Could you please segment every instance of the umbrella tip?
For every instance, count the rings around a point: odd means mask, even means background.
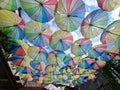
[[[67,16],[68,17],[70,17],[69,13]]]

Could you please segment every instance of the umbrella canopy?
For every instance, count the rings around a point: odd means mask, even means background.
[[[59,50],[63,51],[69,49],[71,45],[73,42],[73,37],[71,33],[64,31],[60,30],[56,32],[52,35],[52,37],[50,43],[51,48],[55,50]]]
[[[6,27],[2,28],[2,32],[7,36],[14,39],[23,39],[24,37],[24,31],[22,30],[23,29],[18,26],[9,26],[11,27]]]
[[[47,59],[48,54],[47,53],[42,47],[40,47],[32,46],[28,48],[27,52],[29,56],[34,60],[30,62],[30,66],[34,69],[35,69],[41,72],[42,73],[44,73],[45,67],[49,64],[46,59]]]
[[[75,55],[77,56],[81,56],[85,54],[90,50],[91,50],[92,46],[92,41],[90,39],[86,38],[82,38],[76,41],[75,42],[72,46],[71,48],[71,52]]]
[[[99,9],[97,10],[96,10],[87,15],[87,16],[83,21],[81,27],[81,32],[84,37],[88,38],[92,38],[96,37],[103,32],[103,31],[106,27],[108,22],[108,13]]]
[[[104,45],[105,44],[112,42],[116,40],[120,37],[120,20],[117,20],[115,21],[107,27],[103,33],[102,33],[101,37],[101,41]]]
[[[22,19],[15,13],[10,11],[4,10],[0,10],[0,27],[5,27],[14,26],[18,25],[16,26],[24,27],[24,23]]]
[[[91,69],[96,70],[102,68],[104,65],[105,67],[106,62],[105,64],[105,61],[99,60],[89,58],[85,58],[82,60],[84,65],[82,65],[83,66],[85,66],[83,68],[87,69]],[[81,65],[81,62],[79,65],[80,67]]]
[[[115,46],[120,50],[120,37],[116,39],[115,42]]]
[[[10,10],[12,11],[17,10],[19,3],[19,1],[15,0],[1,0],[0,3],[0,7],[5,9]]]
[[[20,0],[21,4],[23,8],[26,12],[33,20],[44,23],[49,21],[53,18],[54,14],[54,12],[57,2],[57,0]]]
[[[9,41],[13,42],[9,49],[8,49],[11,54],[19,56],[23,56],[27,55],[27,50],[29,47],[29,45],[25,42],[21,40],[17,39],[12,39]]]
[[[98,5],[102,10],[111,11],[120,6],[120,0],[97,0]]]
[[[12,63],[17,66],[24,67],[28,67],[30,65],[31,59],[27,56],[19,56],[13,55],[11,58]]]
[[[105,44],[102,44],[98,45],[91,49],[88,53],[88,57],[96,59],[97,57],[98,59],[100,55],[101,56],[103,52],[107,49],[107,45]]]
[[[106,61],[110,61],[112,58],[109,54],[108,52],[103,52],[101,56],[100,57],[101,60]]]
[[[58,67],[64,67],[66,65],[63,63],[65,56],[66,58],[66,54],[62,51],[53,51],[49,53],[48,57],[47,61],[48,59],[49,64],[51,64],[55,65],[56,64],[60,66]]]
[[[84,17],[85,13],[85,5],[83,1],[81,0],[59,0],[58,4],[57,5],[55,17],[55,20],[57,25],[60,29],[70,31],[68,32],[76,30],[80,25]]]
[[[34,21],[30,21],[32,22],[28,22],[25,27],[24,30],[26,38],[33,44],[36,46],[44,46],[48,45],[51,37],[52,33],[48,27],[47,28],[44,24]]]

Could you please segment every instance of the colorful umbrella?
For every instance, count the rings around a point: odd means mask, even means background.
[[[69,49],[71,45],[73,42],[73,37],[71,33],[64,31],[60,30],[56,32],[52,35],[52,38],[50,42],[50,44],[51,48],[55,50],[59,50],[63,51]]]
[[[91,43],[90,39],[86,38],[82,38],[76,41],[75,42],[72,46],[71,48],[71,52],[75,55],[77,56],[81,56],[85,54],[87,54],[88,51],[91,50],[92,46],[92,41]]]
[[[27,56],[19,56],[13,55],[11,58],[12,63],[17,66],[26,67],[28,67],[30,65],[31,59]]]
[[[96,10],[87,15],[87,16],[83,21],[81,27],[81,32],[84,37],[88,38],[92,38],[96,37],[103,32],[103,31],[106,27],[108,22],[108,13],[99,9],[97,10]]]
[[[22,80],[26,83],[28,81],[32,81],[33,80],[32,75],[32,68],[28,66],[29,67],[19,67],[18,72],[19,72],[18,75],[20,76],[21,80]]]
[[[10,40],[12,43],[9,48],[8,51],[10,53],[14,55],[20,56],[24,56],[27,55],[27,50],[29,47],[29,45],[25,42],[21,40],[16,39],[12,39]]]
[[[21,2],[22,7],[23,7],[26,12],[33,20],[44,23],[49,21],[53,18],[54,14],[54,12],[57,2],[57,0],[20,0]]]
[[[49,53],[47,61],[50,63],[48,64],[51,64],[56,65],[54,64],[59,65],[59,67],[64,67],[66,65],[63,63],[65,56],[66,58],[66,54],[62,51],[53,51]]]
[[[83,1],[81,0],[59,0],[56,10],[55,19],[57,25],[60,29],[69,31],[73,31],[77,29],[80,25],[84,17],[85,13],[85,5]]]
[[[100,60],[106,61],[110,61],[112,58],[109,54],[108,52],[103,52],[101,56],[100,55]]]
[[[7,36],[11,38],[18,39],[23,39],[24,37],[24,31],[22,30],[23,29],[18,26],[9,26],[11,27],[6,27],[2,28],[2,32]]]
[[[45,69],[48,65],[48,62],[47,64],[43,61],[39,62],[34,60],[35,61],[31,61],[30,64],[30,65],[33,69],[38,70],[43,76],[46,72]]]
[[[120,37],[118,38],[117,38],[115,42],[115,46],[120,50]]]
[[[0,3],[0,7],[5,9],[10,10],[12,11],[17,10],[19,2],[20,1],[14,0],[1,0]]]
[[[120,6],[120,0],[97,0],[98,5],[102,10],[111,11]]]
[[[42,47],[30,46],[32,47],[28,48],[28,52],[27,50],[29,56],[34,60],[30,62],[30,66],[34,69],[35,69],[41,72],[41,73],[45,73],[45,69],[47,65],[48,67],[49,63],[47,61],[48,54],[47,53]]]
[[[118,21],[115,21],[107,27],[103,33],[102,32],[101,38],[101,42],[104,44],[106,44],[114,41],[118,38],[120,37],[120,20],[116,20]]]
[[[25,30],[24,28],[26,38],[33,44],[36,46],[44,46],[48,45],[51,37],[52,33],[48,27],[47,28],[44,24],[34,21],[30,21],[32,22],[28,22],[25,27]]]
[[[71,68],[75,68],[78,64],[78,63],[82,61],[82,57],[81,56],[77,56],[75,57],[70,61],[69,65]]]
[[[15,13],[10,11],[4,10],[0,10],[0,27],[5,27],[14,26],[18,25],[16,26],[24,27],[24,23],[22,19]]]
[[[99,58],[102,54],[107,48],[107,45],[105,44],[101,44],[99,45],[98,45],[91,49],[88,53],[88,57],[90,58],[94,58],[95,59]]]

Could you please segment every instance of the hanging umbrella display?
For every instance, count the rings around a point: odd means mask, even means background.
[[[120,6],[120,1],[118,0],[119,1],[115,0],[97,0],[98,6],[103,10],[107,11],[111,11]]]
[[[29,47],[29,45],[25,42],[21,40],[17,39],[12,39],[9,41],[13,42],[9,49],[8,49],[11,54],[19,56],[23,56],[27,55],[27,50]]]
[[[71,48],[71,52],[75,55],[77,56],[81,56],[88,53],[89,49],[90,51],[92,47],[92,43],[90,39],[86,38],[81,38],[83,39],[80,39],[76,41],[75,42],[72,46]]]
[[[4,10],[0,10],[0,27],[4,27],[15,26],[19,26],[23,28],[24,27],[24,23],[22,19],[15,13],[10,11]]]
[[[107,27],[103,33],[102,32],[101,38],[101,42],[104,44],[106,44],[114,41],[118,38],[120,37],[120,20],[116,20],[118,21],[115,21]]]
[[[18,26],[9,26],[11,27],[6,27],[2,28],[2,32],[7,36],[14,39],[23,39],[24,37],[24,31],[22,30],[23,29]]]
[[[1,0],[0,3],[0,7],[5,9],[13,11],[17,10],[19,3],[19,1],[15,0]]]
[[[85,13],[85,5],[83,1],[81,0],[59,0],[58,4],[57,5],[55,17],[55,20],[57,25],[60,29],[69,31],[70,32],[75,30],[78,29],[78,28],[80,25],[84,17]]]
[[[28,22],[25,27],[24,30],[26,38],[33,44],[36,46],[44,46],[48,45],[51,37],[52,33],[48,27],[47,28],[44,24],[34,21],[30,21],[32,22]]]
[[[63,51],[69,49],[71,45],[73,42],[73,37],[71,33],[64,31],[60,30],[56,32],[52,35],[52,37],[50,43],[51,48],[55,50],[59,50]]]
[[[84,37],[88,38],[92,38],[96,37],[101,34],[106,27],[107,27],[108,19],[108,13],[99,9],[97,10],[96,10],[87,15],[87,16],[83,21],[81,27],[81,32]]]
[[[57,0],[20,0],[21,4],[23,8],[26,12],[33,20],[44,23],[49,21],[53,18],[54,14],[54,12],[57,2]]]

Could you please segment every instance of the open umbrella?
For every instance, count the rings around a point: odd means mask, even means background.
[[[81,27],[81,32],[84,37],[88,38],[92,38],[96,37],[103,32],[103,30],[107,27],[108,19],[108,13],[99,9],[98,9],[94,11],[87,15],[87,16],[83,21]]]
[[[19,1],[15,0],[1,0],[0,3],[0,7],[5,9],[10,10],[12,11],[17,10],[19,3]]]
[[[80,25],[84,17],[85,13],[85,5],[83,1],[81,0],[59,0],[58,4],[57,5],[55,17],[55,20],[57,25],[60,29],[70,31],[68,32],[76,30]]]
[[[32,68],[28,66],[29,67],[19,67],[18,71],[19,73],[18,74],[20,77],[22,81],[24,81],[25,84],[27,81],[32,81],[33,80],[32,75]]]
[[[103,44],[106,44],[114,41],[117,40],[118,37],[119,39],[120,35],[120,20],[117,20],[115,21],[107,27],[103,33],[102,32],[101,38],[102,39],[100,39]]]
[[[46,60],[46,59],[48,55],[44,48],[43,47],[31,46],[30,46],[27,51],[27,53],[29,56],[30,57],[34,60],[39,61],[41,61]]]
[[[12,39],[9,41],[13,42],[10,47],[9,49],[8,49],[11,54],[19,56],[23,56],[27,55],[27,50],[29,47],[29,45],[25,42],[21,40],[17,39]]]
[[[4,27],[15,26],[19,26],[23,28],[24,27],[24,23],[22,19],[15,13],[10,11],[4,10],[0,10],[0,27]]]
[[[13,55],[11,58],[12,63],[17,66],[24,67],[28,67],[30,65],[31,59],[27,56],[19,56]]]
[[[76,41],[75,42],[72,46],[71,48],[71,52],[75,55],[77,56],[81,56],[88,53],[89,49],[90,51],[92,47],[92,43],[90,39],[86,38],[82,38]]]
[[[2,28],[2,32],[7,36],[14,39],[23,39],[24,37],[24,31],[22,30],[23,29],[18,26],[9,26],[11,27],[6,27]]]
[[[47,61],[50,63],[48,64],[53,64],[54,65],[55,64],[59,66],[60,68],[65,66],[64,62],[63,64],[64,59],[66,56],[66,54],[62,51],[53,51],[49,53]]]
[[[99,58],[102,54],[107,48],[107,45],[105,44],[101,44],[99,45],[98,45],[91,49],[88,53],[88,57],[90,58],[94,58],[95,59]]]
[[[23,8],[26,12],[33,20],[44,23],[49,21],[53,18],[54,14],[54,12],[57,2],[57,0],[20,0],[21,4]]]
[[[116,39],[115,42],[115,46],[120,50],[120,37]]]
[[[51,37],[52,33],[48,27],[47,28],[44,24],[34,21],[30,21],[32,22],[28,22],[25,27],[24,29],[26,38],[33,44],[36,46],[44,46],[48,45]]]
[[[34,69],[35,69],[41,72],[42,73],[46,72],[45,71],[46,66],[50,65],[49,64],[47,61],[47,57],[48,55],[46,51],[41,47],[31,46],[30,48],[29,46],[27,53],[28,51],[28,55],[34,60],[30,62],[30,66]]]
[[[102,10],[111,11],[120,6],[120,0],[97,0],[98,5]]]
[[[69,49],[71,45],[73,42],[73,37],[71,33],[64,31],[60,30],[56,32],[52,35],[52,37],[50,43],[51,48],[55,50],[59,50],[63,51]]]

